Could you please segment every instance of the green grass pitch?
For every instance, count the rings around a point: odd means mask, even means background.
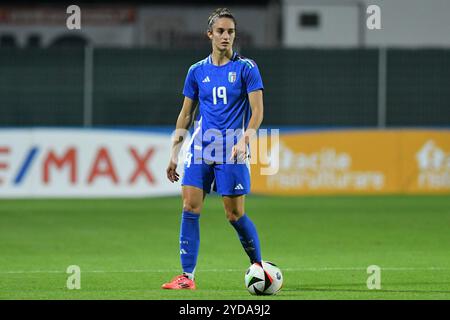
[[[178,247],[181,201],[179,197],[144,199],[84,200],[0,200],[0,299],[231,299],[297,299],[450,299],[450,196],[280,197],[248,196],[246,203],[247,212],[257,226],[260,236],[263,258],[279,265],[284,275],[284,287],[277,296],[261,297],[251,296],[244,287],[244,273],[250,264],[234,231],[225,218],[220,197],[210,196],[206,200],[201,219],[201,243],[196,275],[198,289],[194,291],[173,291],[160,289],[161,284],[180,272]],[[78,265],[81,269],[81,290],[68,290],[65,284],[70,275],[65,272],[69,265]],[[367,268],[370,264],[381,267],[381,290],[367,289]]]

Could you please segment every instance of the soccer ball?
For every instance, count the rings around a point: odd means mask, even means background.
[[[253,295],[273,295],[279,292],[282,286],[283,282],[283,278],[281,270],[277,266],[271,262],[266,261],[262,261],[261,264],[257,263],[252,264],[247,270],[245,276],[245,284],[248,291]]]

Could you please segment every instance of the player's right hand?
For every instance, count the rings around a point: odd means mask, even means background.
[[[176,170],[177,166],[177,164],[171,161],[170,161],[168,166],[166,170],[168,180],[172,182],[177,182],[179,179],[179,175]]]

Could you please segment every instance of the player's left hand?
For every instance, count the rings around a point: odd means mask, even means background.
[[[247,155],[247,145],[244,140],[245,139],[242,139],[238,141],[238,143],[234,146],[233,146],[230,158],[230,160],[234,160],[235,159],[239,161],[243,161],[246,159]]]
[[[179,179],[179,175],[176,170],[177,166],[177,163],[170,161],[168,166],[166,170],[167,178],[173,183],[178,181]]]

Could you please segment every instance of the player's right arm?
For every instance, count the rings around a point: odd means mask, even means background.
[[[198,103],[198,101],[185,96],[183,103],[183,106],[178,116],[176,124],[176,129],[172,137],[172,141],[173,141],[171,154],[168,167],[166,171],[168,179],[173,183],[179,180],[179,175],[176,171],[179,153],[182,145],[188,132],[188,130],[194,122],[195,111]]]

